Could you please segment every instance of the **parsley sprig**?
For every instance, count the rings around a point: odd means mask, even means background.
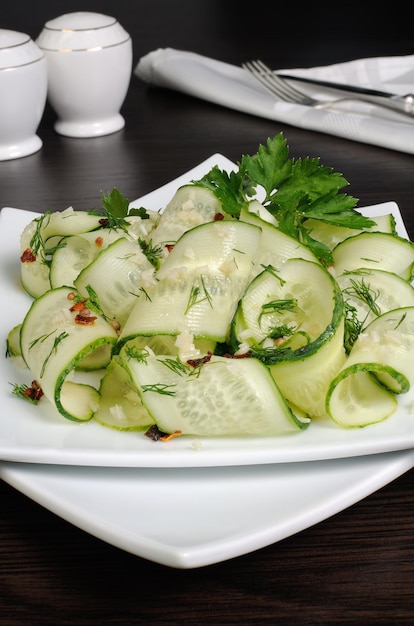
[[[138,216],[144,219],[149,219],[149,215],[144,207],[136,208],[129,208],[129,199],[123,195],[117,187],[115,187],[108,193],[102,192],[102,207],[98,209],[93,209],[90,213],[97,214],[95,213],[102,214],[103,218],[102,224],[106,227],[116,230],[122,230],[126,231],[130,225],[128,221],[125,218],[129,216]]]
[[[263,205],[276,219],[279,229],[308,246],[325,265],[330,265],[332,261],[331,252],[326,245],[314,239],[304,224],[310,218],[336,226],[358,229],[368,228],[374,225],[373,221],[363,216],[355,209],[358,199],[339,191],[349,184],[342,174],[336,172],[330,167],[321,166],[319,158],[289,159],[289,149],[282,132],[272,138],[268,138],[266,145],[260,145],[256,154],[242,156],[236,170],[228,173],[215,166],[203,177],[194,183],[209,188],[221,201],[225,212],[233,217],[238,218],[242,209],[247,207],[260,188],[264,194]]]

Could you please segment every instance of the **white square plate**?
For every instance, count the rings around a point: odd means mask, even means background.
[[[403,450],[414,447],[413,391],[399,397],[398,411],[384,422],[362,429],[342,429],[329,420],[314,421],[307,430],[293,435],[270,438],[209,438],[179,437],[167,443],[153,442],[142,433],[117,432],[103,427],[93,422],[82,424],[73,423],[60,416],[52,405],[43,401],[36,407],[12,395],[12,384],[31,384],[26,371],[17,369],[5,355],[6,337],[11,328],[21,322],[30,304],[30,299],[19,284],[19,238],[24,226],[36,216],[32,213],[13,208],[3,208],[0,215],[0,292],[3,298],[0,313],[1,339],[4,349],[0,357],[0,460],[20,462],[92,466],[166,468],[205,467],[268,464],[326,460]],[[175,180],[131,204],[157,210],[165,206],[180,185],[203,176],[214,164],[229,171],[235,165],[220,154],[216,154]],[[392,211],[400,234],[407,236],[397,205],[391,201],[376,206],[364,208],[362,212],[370,217]]]
[[[219,467],[184,469],[71,467],[17,463],[0,463],[0,477],[21,492],[67,521],[106,542],[137,556],[171,567],[185,569],[206,566],[240,556],[282,540],[324,520],[371,494],[410,469],[414,463],[414,451],[392,453],[308,463],[271,464],[240,467]],[[381,512],[386,524],[387,510]]]

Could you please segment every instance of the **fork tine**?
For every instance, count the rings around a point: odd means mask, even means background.
[[[267,78],[269,82],[281,89],[283,93],[286,93],[291,99],[295,99],[298,101],[302,101],[306,96],[300,91],[291,86],[290,84],[273,72],[273,70],[266,65],[260,60],[255,61],[256,66],[261,73]]]
[[[276,75],[273,71],[260,60],[243,63],[241,66],[251,72],[260,83],[272,93],[285,101],[299,103],[311,103],[311,99],[307,96],[287,83],[285,80]]]
[[[289,96],[279,87],[275,87],[272,81],[269,81],[268,75],[264,74],[260,69],[255,66],[253,62],[247,62],[242,64],[242,67],[248,71],[270,92],[274,95],[283,100],[290,100]]]

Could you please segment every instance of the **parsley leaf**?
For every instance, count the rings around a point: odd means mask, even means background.
[[[244,154],[235,171],[228,174],[215,166],[201,180],[192,182],[209,188],[220,199],[224,211],[233,217],[238,218],[242,209],[247,207],[252,198],[261,190],[264,194],[263,205],[275,218],[280,230],[307,245],[325,265],[330,265],[332,258],[328,247],[314,239],[304,225],[305,221],[311,218],[336,226],[358,229],[368,228],[374,225],[374,221],[361,215],[355,208],[358,199],[339,191],[349,184],[342,174],[335,172],[332,167],[321,166],[319,158],[289,159],[289,149],[282,132],[272,138],[268,138],[266,145],[259,145],[257,153],[251,156]]]
[[[127,216],[128,213],[129,201],[119,190],[118,188],[114,187],[113,190],[106,195],[102,191],[102,204],[105,210],[109,213],[114,217],[122,218]]]
[[[266,146],[260,145],[256,154],[251,156],[243,155],[241,163],[241,169],[254,183],[259,185],[265,189],[266,193],[265,203],[279,187],[283,183],[290,178],[292,170],[293,161],[287,157],[289,150],[285,138],[281,132],[272,139],[267,140]]]
[[[230,173],[220,170],[218,166],[214,166],[200,181],[191,181],[195,184],[201,185],[211,190],[218,198],[222,203],[225,212],[234,217],[239,217],[240,213],[242,207],[248,204],[247,198],[247,186],[245,178],[238,172],[231,171]]]
[[[114,187],[111,192],[106,193],[102,192],[102,208],[99,209],[93,209],[90,213],[103,215],[102,220],[100,220],[101,226],[108,228],[127,231],[130,224],[125,218],[129,216],[137,216],[143,219],[149,219],[149,215],[144,207],[136,208],[129,208],[129,200],[121,193],[117,187]]]

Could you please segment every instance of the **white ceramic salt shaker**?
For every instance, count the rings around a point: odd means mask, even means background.
[[[0,161],[24,157],[40,150],[43,144],[41,138],[36,134],[44,111],[47,95],[47,67],[43,52],[38,47],[28,34],[12,30],[0,29]]]
[[[45,54],[48,72],[48,99],[58,118],[54,127],[59,134],[72,137],[94,137],[113,133],[123,128],[126,123],[120,111],[128,90],[131,77],[133,57],[131,37],[114,17],[98,13],[81,11],[62,15],[47,22],[36,40],[37,44]]]

